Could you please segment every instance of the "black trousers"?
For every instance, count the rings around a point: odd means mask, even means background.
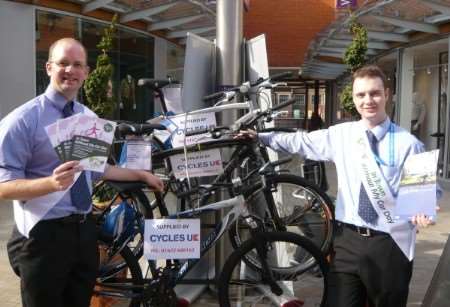
[[[80,307],[89,306],[98,268],[97,232],[94,220],[90,216],[84,222],[74,221],[66,221],[58,219],[39,222],[32,230],[28,239],[20,234],[15,226],[7,247],[9,259],[14,272],[21,278],[21,292],[23,307]]]
[[[399,307],[406,306],[412,270],[412,264],[389,235],[382,233],[377,233],[371,236],[363,236],[353,229],[338,222],[334,244],[335,254],[331,263],[328,284],[328,306],[339,307],[364,307],[368,301],[370,307]]]

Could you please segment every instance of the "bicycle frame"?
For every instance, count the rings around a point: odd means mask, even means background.
[[[172,282],[172,286],[182,283],[183,278],[195,265],[208,250],[215,245],[215,244],[223,235],[233,223],[237,220],[239,216],[250,218],[247,208],[245,200],[242,194],[235,197],[217,202],[197,208],[186,210],[170,216],[168,217],[169,219],[184,218],[192,218],[208,212],[216,211],[227,208],[232,208],[223,218],[212,231],[208,234],[206,238],[201,239],[200,258],[198,259],[189,259],[180,267]],[[202,279],[203,283],[207,282],[207,280]],[[258,223],[254,223],[256,229]],[[184,283],[189,283],[188,281],[184,281]]]

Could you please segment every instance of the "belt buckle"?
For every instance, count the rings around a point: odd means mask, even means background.
[[[81,214],[79,222],[80,224],[84,223],[87,219],[87,216],[89,215],[85,214]]]
[[[361,236],[366,237],[370,237],[371,235],[371,230],[369,228],[361,227],[357,227],[357,231]]]

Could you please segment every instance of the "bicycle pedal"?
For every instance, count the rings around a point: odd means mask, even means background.
[[[186,299],[182,298],[178,298],[177,305],[177,307],[188,307],[190,306],[190,302]]]

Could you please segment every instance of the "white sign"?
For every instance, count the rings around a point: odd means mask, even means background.
[[[202,129],[202,130],[217,126],[216,123],[215,113],[207,113],[203,114],[195,114],[189,115],[182,114],[168,118],[173,124],[170,129],[175,129],[172,131],[172,144],[173,148],[182,147],[184,144],[189,145],[209,141],[211,140],[207,133],[196,135],[186,137],[186,141],[184,133]]]
[[[186,177],[186,167],[189,176],[192,177],[215,176],[223,172],[222,160],[221,158],[220,149],[212,149],[199,152],[187,153],[187,162],[184,154],[180,154],[172,156],[170,156],[170,160],[174,174],[177,179],[184,178]]]
[[[151,171],[151,156],[152,152],[151,147],[151,143],[147,141],[143,140],[129,140],[126,144],[126,161],[124,167],[129,169],[146,170]]]
[[[144,242],[144,255],[148,260],[169,259],[196,259],[200,258],[200,219],[150,219],[145,221]]]

